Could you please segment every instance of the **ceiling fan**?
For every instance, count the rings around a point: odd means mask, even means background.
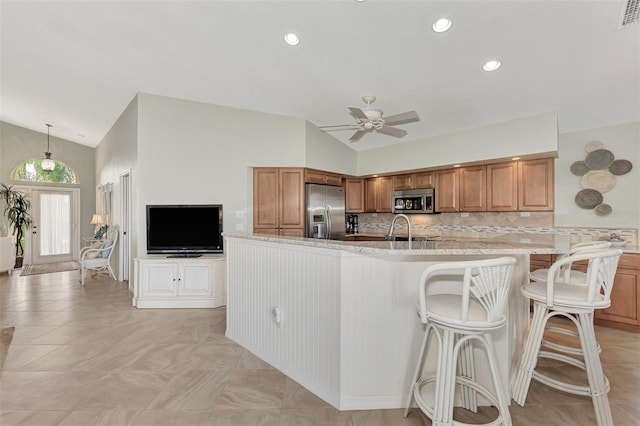
[[[374,109],[370,106],[377,98],[373,95],[365,95],[361,98],[367,105],[365,110],[355,107],[347,107],[356,120],[356,124],[350,124],[327,126],[321,126],[320,129],[326,129],[341,130],[337,128],[354,129],[357,131],[348,139],[351,143],[359,141],[364,135],[373,131],[399,138],[403,137],[407,134],[406,130],[396,128],[391,126],[417,121],[419,121],[419,115],[414,111],[409,111],[383,118],[383,111],[379,109]]]

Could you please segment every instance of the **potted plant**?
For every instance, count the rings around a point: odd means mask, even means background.
[[[24,252],[22,241],[24,233],[32,224],[32,219],[30,213],[31,204],[26,195],[20,191],[14,190],[12,186],[8,186],[4,184],[0,184],[0,198],[4,200],[6,204],[6,208],[4,210],[4,214],[10,226],[14,228],[12,233],[16,235],[15,252],[16,257],[15,268],[22,267]]]

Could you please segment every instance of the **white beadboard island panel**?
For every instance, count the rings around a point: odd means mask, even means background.
[[[530,253],[559,253],[568,249],[568,241],[560,243],[553,239],[525,248],[502,242],[469,244],[466,250],[456,242],[401,243],[378,242],[352,243],[285,237],[239,235],[226,235],[225,247],[227,258],[227,336],[340,410],[399,408],[403,406],[408,389],[409,377],[414,366],[421,327],[416,315],[418,279],[425,268],[432,263],[485,258],[508,254],[518,259],[513,281],[514,288],[509,309],[509,325],[494,334],[500,365],[503,371],[505,386],[518,360],[518,350],[527,321],[527,307],[517,290],[527,278]],[[282,312],[279,326],[273,319],[274,307]],[[487,381],[480,368],[479,381]],[[442,287],[430,289],[437,292],[446,290]]]

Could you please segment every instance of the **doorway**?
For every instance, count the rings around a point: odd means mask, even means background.
[[[131,180],[130,171],[127,170],[120,175],[120,217],[121,221],[120,228],[120,236],[119,281],[129,281],[129,290],[133,290],[132,284],[129,280],[129,275],[131,258],[130,253],[130,242],[131,206]]]
[[[80,241],[78,224],[79,212],[79,188],[58,188],[24,187],[20,190],[28,193],[32,202],[31,211],[33,223],[31,230],[25,236],[25,262],[32,265],[58,262],[70,261],[77,257]]]

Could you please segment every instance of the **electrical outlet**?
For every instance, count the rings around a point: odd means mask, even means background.
[[[531,215],[531,213],[529,212],[521,212],[521,217],[530,217]]]
[[[282,314],[279,308],[275,307],[274,307],[271,312],[272,320],[276,325],[278,327],[280,327],[282,319]]]
[[[461,212],[461,217],[469,217],[469,213],[465,212],[463,212],[462,214]]]
[[[525,244],[529,244],[531,243],[531,239],[527,238],[521,238],[520,241],[520,243]]]
[[[235,227],[236,231],[243,231],[244,229],[244,225],[242,224],[236,224]]]
[[[242,210],[238,210],[234,213],[236,214],[236,218],[244,218],[244,211]]]

